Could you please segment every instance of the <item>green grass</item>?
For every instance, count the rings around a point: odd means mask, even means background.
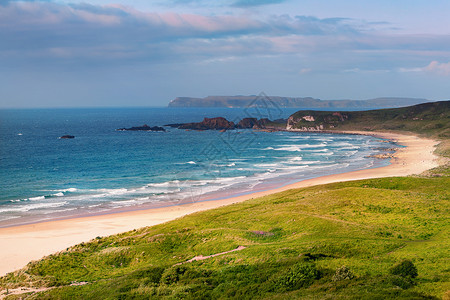
[[[95,239],[28,265],[25,269],[2,278],[0,286],[12,288],[16,286],[52,286],[56,288],[30,296],[37,299],[145,299],[149,297],[165,299],[224,299],[229,298],[252,299],[256,298],[293,299],[299,298],[312,299],[408,299],[441,298],[450,288],[450,268],[448,264],[450,237],[449,213],[450,180],[448,176],[426,178],[402,177],[346,182],[293,190],[229,206],[194,214],[157,226],[131,231],[123,234]],[[389,270],[397,263],[405,259],[411,260],[418,269],[418,278],[411,279],[391,274]],[[246,249],[190,263],[174,265],[200,255],[209,255],[235,249],[244,245]],[[353,279],[334,281],[334,273],[344,264],[355,275]],[[71,282],[89,282],[82,286],[68,286]]]
[[[326,111],[301,111],[294,113],[291,117],[294,121],[294,128],[311,127],[322,125],[325,130],[341,130],[390,131],[399,131],[416,133],[427,136],[444,139],[450,138],[450,101],[439,101],[441,102],[426,103],[408,107],[389,109],[382,109],[366,111],[342,112],[337,113]],[[303,119],[304,116],[314,116],[315,120],[311,122]]]

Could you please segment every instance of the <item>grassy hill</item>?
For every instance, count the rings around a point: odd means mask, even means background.
[[[407,107],[399,108],[349,112],[311,111],[299,111],[290,116],[288,123],[289,128],[298,129],[320,128],[323,130],[359,130],[374,131],[378,130],[399,131],[404,131],[422,134],[429,136],[440,138],[450,138],[450,101],[441,101],[439,102],[425,103]]]
[[[286,299],[304,298],[309,299],[439,299],[450,289],[450,271],[448,263],[450,240],[449,204],[450,196],[450,178],[445,176],[429,178],[390,178],[339,183],[289,191],[213,210],[195,214],[164,224],[108,237],[102,237],[70,248],[63,252],[29,264],[25,269],[0,279],[2,289],[23,286],[45,286],[54,288],[34,295],[31,299],[145,299],[149,297],[168,299],[223,299],[230,298],[251,299],[255,298]],[[418,278],[411,278],[391,274],[389,269],[404,259],[410,259],[418,270]],[[240,245],[247,248],[198,261],[186,262],[199,255],[207,256],[237,249]],[[335,272],[344,265],[350,270],[340,277]],[[69,286],[75,282],[87,284]]]
[[[292,190],[208,211],[197,213],[163,224],[108,237],[100,237],[31,263],[25,268],[0,278],[0,288],[3,292],[26,287],[43,288],[41,292],[7,296],[7,300],[26,296],[33,299],[277,299],[450,299],[450,204],[450,178],[447,166],[445,171],[426,176],[384,178],[331,184]],[[448,104],[440,103],[419,110],[406,108],[395,114],[391,111],[352,115],[348,120],[376,128],[407,120],[403,129],[440,137],[446,142],[448,126]],[[387,125],[377,125],[375,119],[386,118]],[[427,129],[427,125],[443,123],[440,128]],[[413,125],[422,118],[422,127]]]

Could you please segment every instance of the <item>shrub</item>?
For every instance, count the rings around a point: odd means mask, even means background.
[[[396,275],[389,277],[390,281],[390,283],[394,285],[403,289],[407,289],[413,286],[414,286],[414,284],[413,280],[409,277],[404,277]]]
[[[395,265],[390,269],[390,273],[394,275],[397,275],[403,277],[415,278],[418,276],[418,272],[416,266],[409,260],[404,260],[399,263]]]
[[[181,266],[174,266],[169,268],[164,271],[161,277],[161,283],[167,284],[168,285],[173,284],[179,281],[181,276],[186,272],[186,268]]]
[[[314,261],[325,258],[331,257],[330,255],[326,255],[321,253],[314,254],[310,253],[306,253],[301,256],[302,260],[307,261]]]
[[[152,283],[159,283],[161,278],[164,271],[165,270],[161,267],[149,267],[141,269],[140,269],[133,272],[129,275],[129,279],[130,278],[136,279],[142,282],[147,284]]]
[[[292,291],[304,287],[309,286],[316,279],[320,279],[320,273],[314,264],[307,264],[299,263],[291,267],[289,271],[283,275],[279,277],[275,286],[279,289],[287,291]]]
[[[337,269],[335,273],[332,278],[333,281],[350,280],[354,278],[355,277],[353,273],[351,272],[349,268],[344,265]]]

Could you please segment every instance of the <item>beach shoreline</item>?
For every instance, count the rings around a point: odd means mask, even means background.
[[[192,213],[215,208],[292,189],[330,183],[354,180],[418,174],[439,165],[437,158],[433,153],[438,141],[415,136],[394,133],[376,132],[348,131],[346,132],[332,132],[337,133],[370,135],[376,137],[395,141],[400,145],[407,146],[397,150],[391,160],[391,164],[383,167],[367,169],[332,175],[327,175],[294,183],[270,190],[217,200],[195,202],[172,206],[143,210],[138,210],[116,213],[50,221],[10,227],[0,228],[0,239],[2,243],[0,250],[0,276],[23,267],[30,261],[39,259],[45,256],[65,249],[76,244],[88,241],[98,236],[105,236],[119,233],[147,226],[157,225]]]

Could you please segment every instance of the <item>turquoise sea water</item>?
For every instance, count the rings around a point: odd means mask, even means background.
[[[260,111],[252,112],[241,109],[212,108],[204,109],[172,108],[115,108],[100,109],[58,109],[0,110],[0,227],[80,215],[106,213],[116,210],[126,210],[171,205],[227,197],[280,186],[318,176],[386,165],[389,161],[372,159],[365,156],[378,153],[377,147],[389,147],[386,143],[372,137],[329,134],[280,132],[266,133],[246,129],[223,132],[215,131],[189,131],[167,128],[168,132],[122,132],[114,129],[147,124],[151,126],[173,123],[202,121],[203,117],[222,116],[234,121],[247,117],[264,117]],[[271,118],[286,118],[297,109],[284,109]],[[57,139],[64,134],[75,135],[76,139]]]

